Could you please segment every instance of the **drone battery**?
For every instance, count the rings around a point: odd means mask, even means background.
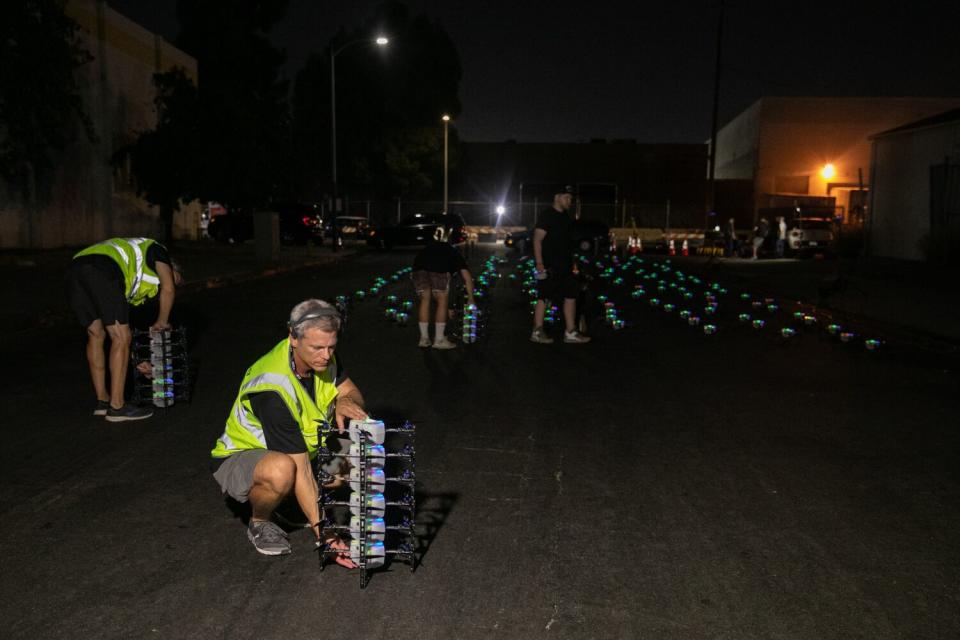
[[[383,469],[374,467],[367,470],[367,482],[366,486],[368,495],[371,493],[378,494],[382,494],[385,484],[385,475]],[[350,471],[350,487],[353,492],[360,492],[360,471],[357,467],[353,467]]]
[[[380,541],[369,540],[366,544],[366,549],[364,554],[367,569],[383,566],[385,559],[385,550],[384,543]],[[351,540],[350,547],[350,555],[354,563],[360,564],[360,540]]]
[[[384,443],[385,437],[385,426],[382,421],[370,419],[363,420],[350,420],[349,433],[351,441],[355,443],[359,443],[361,438],[360,431],[367,433],[370,441],[374,444],[380,445]]]
[[[366,457],[368,466],[383,468],[385,461],[385,448],[381,445],[366,445],[364,448],[364,454]],[[349,458],[353,466],[357,466],[360,455],[361,448],[359,444],[351,444],[349,450]]]
[[[386,528],[384,518],[368,518],[366,522],[366,535],[367,539],[380,542],[384,541],[386,533]],[[361,531],[360,518],[357,516],[352,516],[350,520],[350,533],[355,538],[359,538]]]
[[[383,517],[386,505],[385,496],[381,493],[369,493],[366,497],[365,505],[368,516],[373,517]],[[349,507],[352,516],[360,516],[360,494],[356,492],[350,494],[349,501]]]

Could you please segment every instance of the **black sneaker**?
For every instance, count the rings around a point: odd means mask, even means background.
[[[120,409],[114,409],[112,406],[108,408],[105,417],[106,421],[116,422],[142,420],[151,417],[153,414],[152,410],[144,408],[137,407],[126,402]]]
[[[108,401],[98,400],[95,408],[93,412],[93,416],[105,416],[110,406]]]

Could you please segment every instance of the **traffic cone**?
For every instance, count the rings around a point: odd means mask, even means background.
[[[671,257],[676,255],[675,243],[673,239],[669,239],[668,249],[668,253]]]
[[[681,251],[683,256],[689,256],[689,250],[688,241],[684,238],[682,245]]]

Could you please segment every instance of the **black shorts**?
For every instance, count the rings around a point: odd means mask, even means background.
[[[68,268],[66,276],[67,299],[80,324],[85,328],[89,327],[95,320],[100,319],[105,327],[117,324],[129,325],[129,305],[124,296],[124,284],[122,276],[118,269],[105,268],[91,261],[79,260],[74,259]]]
[[[537,296],[538,300],[554,300],[558,298],[570,299],[574,299],[578,297],[580,289],[580,284],[575,275],[571,273],[559,274],[553,271],[548,271],[548,277],[543,280],[537,281]]]

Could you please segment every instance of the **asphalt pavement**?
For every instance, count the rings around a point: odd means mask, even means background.
[[[308,531],[293,531],[294,554],[282,558],[258,556],[208,473],[207,459],[247,366],[282,338],[288,310],[303,298],[345,294],[412,262],[411,251],[363,256],[194,293],[178,300],[173,317],[190,329],[197,377],[193,400],[140,423],[110,424],[89,415],[93,402],[84,359],[82,331],[58,327],[0,343],[5,433],[2,451],[0,614],[8,638],[680,638],[960,638],[960,492],[956,371],[911,355],[907,346],[867,351],[862,340],[843,345],[818,329],[783,340],[772,321],[764,332],[737,323],[733,289],[720,303],[719,330],[711,336],[642,299],[619,303],[628,326],[619,332],[600,325],[589,345],[531,344],[529,304],[507,266],[491,292],[489,323],[480,342],[448,352],[417,348],[417,328],[391,325],[373,300],[355,306],[338,349],[374,416],[412,419],[417,425],[417,475],[424,558],[414,574],[401,565],[376,575],[362,592],[356,573],[332,566],[320,574]]]

